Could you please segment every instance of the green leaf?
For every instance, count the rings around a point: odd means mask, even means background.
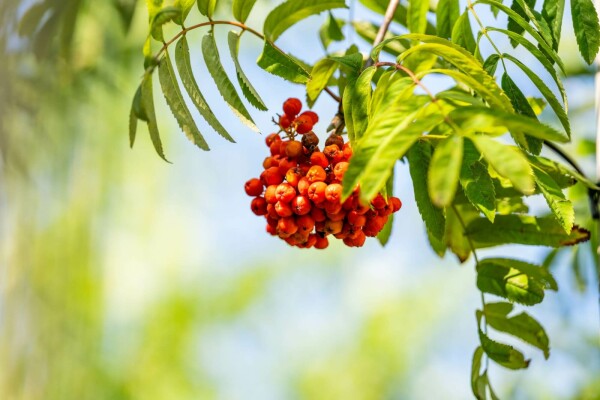
[[[181,8],[170,6],[162,9],[157,13],[152,20],[151,27],[151,33],[153,38],[159,41],[163,41],[162,26],[167,23],[176,20],[181,19],[182,12]]]
[[[147,117],[147,121],[150,137],[156,152],[164,161],[169,162],[165,157],[156,120],[153,93],[153,83],[151,74],[146,74],[142,82],[141,89],[141,102],[143,109],[143,114]]]
[[[473,220],[467,227],[467,234],[472,238],[474,245],[478,248],[492,247],[504,244],[518,244],[557,247],[569,246],[590,240],[590,232],[576,225],[572,229],[569,235],[553,216],[540,218],[524,215],[497,215],[493,224],[484,218]]]
[[[241,100],[235,88],[229,79],[221,63],[217,46],[213,34],[209,33],[202,38],[202,52],[207,68],[213,79],[220,93],[225,101],[242,122],[258,133],[258,129]]]
[[[445,221],[443,210],[436,207],[432,203],[428,193],[428,189],[427,176],[432,154],[432,147],[429,142],[421,141],[415,144],[408,152],[409,167],[413,185],[415,199],[418,209],[427,229],[436,240],[442,241],[444,237]]]
[[[477,267],[477,286],[483,292],[492,294],[526,305],[533,305],[542,302],[544,295],[544,290],[558,290],[556,282],[548,270],[538,266],[521,261],[503,258],[491,258],[480,261]]]
[[[384,16],[388,7],[389,1],[387,0],[360,0],[360,2],[368,8]],[[403,4],[399,4],[395,11],[393,15],[393,21],[394,21],[407,28],[407,22],[408,10]],[[426,32],[427,34],[436,35],[436,29],[428,20],[427,23]]]
[[[257,65],[266,71],[294,83],[305,83],[310,79],[310,74],[295,60],[277,48],[269,41],[265,39],[263,50],[257,61]]]
[[[496,205],[497,213],[501,215],[507,215],[511,214],[516,213],[524,214],[529,212],[529,207],[525,203],[522,197],[506,197],[504,198],[499,198]]]
[[[178,8],[181,10],[181,15],[174,20],[180,25],[183,25],[184,22],[192,8],[196,0],[175,0],[174,5],[174,6]]]
[[[350,103],[344,102],[344,114],[352,112],[352,127],[355,140],[360,140],[368,126],[369,122],[370,109],[372,93],[372,80],[377,68],[373,66],[365,69],[359,77],[348,84],[343,95],[350,97]],[[345,108],[349,105],[349,109]]]
[[[442,99],[455,104],[463,105],[467,105],[486,106],[481,99],[473,96],[473,94],[464,91],[456,87],[437,93],[436,96],[438,99]]]
[[[387,113],[382,116],[376,115],[362,139],[357,144],[347,172],[344,177],[344,197],[349,196],[358,184],[361,189],[360,197],[363,202],[368,202],[376,195],[386,182],[396,161],[405,155],[410,148],[423,133],[427,132],[443,121],[443,116],[439,115],[439,110],[431,104],[425,108],[417,95],[406,101],[405,109],[401,111],[397,110]]]
[[[482,347],[478,346],[475,351],[473,357],[471,371],[471,385],[472,391],[475,396],[478,400],[482,400],[486,398],[485,389],[485,385],[480,385],[479,382],[482,359],[484,352]]]
[[[228,41],[230,53],[236,69],[236,75],[243,94],[245,97],[253,106],[262,111],[267,111],[268,109],[259,95],[248,79],[241,66],[238,58],[240,38],[240,35],[233,31],[230,31],[228,35]]]
[[[476,135],[472,137],[473,142],[486,160],[500,175],[510,180],[516,189],[525,194],[532,194],[535,188],[532,169],[527,159],[520,150],[515,147],[505,145],[483,135]]]
[[[542,14],[543,18],[546,20],[550,28],[553,41],[553,49],[557,52],[560,43],[563,18],[565,5],[565,0],[545,0],[543,5]]]
[[[394,219],[394,214],[390,214],[387,222],[377,236],[377,238],[381,245],[384,246],[388,243],[392,232],[393,221]],[[388,199],[393,195],[394,189],[394,172],[392,169],[392,172],[386,183],[385,188],[385,194]]]
[[[511,9],[527,22],[531,19],[526,15],[525,10],[521,6],[517,0],[513,0],[511,7]],[[508,29],[513,32],[521,36],[525,30],[522,26],[521,26],[513,19],[509,17],[508,24]],[[528,6],[532,8],[535,7],[536,0],[526,0]],[[513,47],[517,45],[512,41]]]
[[[600,26],[597,13],[594,4],[591,0],[571,0],[572,21],[576,37],[580,52],[585,61],[590,65],[593,63],[600,47]]]
[[[469,10],[466,10],[458,19],[453,29],[451,34],[452,42],[468,50],[471,54],[475,54],[479,58],[477,42],[475,40],[470,22],[469,15]]]
[[[324,25],[320,28],[319,33],[320,38],[325,50],[327,50],[329,46],[332,41],[343,41],[345,38],[341,26],[343,26],[344,20],[337,21],[331,12],[328,12],[328,17]]]
[[[206,16],[210,19],[212,19],[216,6],[217,2],[217,0],[197,0],[198,9],[202,15]]]
[[[526,360],[522,353],[511,346],[497,342],[491,339],[479,329],[479,334],[481,345],[484,351],[490,359],[503,366],[509,369],[513,369],[514,370],[527,368],[529,364],[530,360]]]
[[[509,303],[503,302],[501,303],[489,303],[485,305],[484,311],[486,323],[498,331],[506,333],[516,337],[533,346],[543,351],[545,358],[548,359],[549,355],[549,339],[544,329],[539,322],[526,313],[522,313],[508,318],[508,314],[513,311],[513,305]]]
[[[453,28],[456,22],[459,17],[460,12],[459,1],[457,0],[439,0],[436,11],[437,21],[437,31],[439,36],[445,38],[451,38]]]
[[[245,23],[253,7],[257,0],[233,0],[233,6],[232,4],[234,18],[242,23]]]
[[[457,257],[461,263],[464,263],[469,257],[472,251],[471,243],[469,242],[469,238],[465,233],[465,229],[462,223],[466,224],[475,219],[479,218],[479,212],[469,204],[459,204],[446,208],[446,218],[444,238],[444,242]]]
[[[330,56],[329,59],[333,60],[342,65],[348,68],[355,77],[359,75],[363,65],[363,57],[361,53],[357,52],[356,53],[346,54],[348,55],[337,57],[339,56]]]
[[[427,15],[429,8],[429,0],[408,0],[407,17],[407,22],[406,26],[410,32],[415,33],[425,33],[427,25]]]
[[[458,135],[452,135],[447,138],[439,142],[434,152],[428,173],[428,187],[430,196],[434,205],[441,207],[445,207],[451,204],[457,190],[463,157],[463,137]]]
[[[500,59],[499,55],[497,54],[491,54],[485,61],[483,65],[484,70],[491,76],[494,76],[497,68],[498,63]]]
[[[554,215],[567,234],[570,233],[574,223],[575,217],[573,205],[565,196],[561,189],[551,176],[539,168],[534,168],[534,173],[536,184],[544,197]]]
[[[288,0],[275,8],[268,14],[265,20],[263,30],[267,39],[273,42],[284,32],[293,25],[301,20],[318,13],[329,10],[339,8],[347,8],[344,0],[305,0],[301,1],[293,0]]]
[[[511,55],[504,53],[503,57],[510,60],[522,70],[536,86],[550,105],[559,119],[570,139],[571,134],[570,123],[567,114],[552,91],[547,86],[539,76],[519,60]]]
[[[130,147],[132,148],[135,142],[136,135],[137,131],[137,123],[138,119],[136,116],[132,107],[129,118],[129,133]]]
[[[192,101],[201,115],[217,133],[230,142],[235,142],[226,130],[221,124],[218,119],[210,108],[207,102],[202,94],[194,77],[191,64],[188,44],[185,35],[177,43],[175,51],[175,58],[178,71],[183,85]]]
[[[146,0],[146,4],[149,16],[149,21],[152,22],[155,16],[162,8],[163,4],[163,0]]]
[[[146,116],[143,108],[142,99],[142,85],[140,85],[136,91],[132,104],[130,114],[129,127],[129,131],[130,147],[133,147],[135,141],[137,129],[137,123],[138,119],[145,121],[148,121],[148,117]]]
[[[480,160],[481,156],[474,146],[471,141],[465,141],[464,159],[460,174],[460,182],[462,187],[469,202],[479,210],[492,222],[494,222],[496,208],[495,197],[495,187],[486,167]]]
[[[315,64],[311,73],[311,78],[306,85],[307,98],[309,107],[312,107],[322,92],[327,86],[330,79],[338,68],[338,64],[333,60],[326,58],[320,60]]]
[[[209,147],[199,131],[189,110],[186,105],[178,84],[177,79],[168,52],[165,52],[165,56],[159,64],[159,79],[161,84],[162,90],[168,105],[176,119],[178,124],[189,140],[202,149],[208,151]]]

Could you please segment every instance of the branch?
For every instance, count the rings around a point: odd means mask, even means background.
[[[393,19],[395,13],[399,4],[399,0],[390,0],[384,18],[383,22],[376,36],[372,47],[374,48],[380,44],[383,40],[386,34]],[[366,67],[370,67],[374,62],[370,57],[366,63]]]

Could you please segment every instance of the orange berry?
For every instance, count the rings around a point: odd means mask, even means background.
[[[288,183],[282,183],[277,186],[276,193],[276,197],[277,201],[285,203],[289,203],[296,195],[296,191],[293,186],[292,186]]]
[[[296,158],[303,154],[303,145],[298,141],[293,140],[295,141],[290,141],[287,145],[285,151],[286,155],[291,158]]]
[[[266,226],[266,231],[271,235],[275,236],[277,233],[277,231],[276,226],[272,226],[268,224]]]
[[[344,160],[349,161],[353,153],[350,142],[344,144],[342,151],[344,156]]]
[[[327,168],[329,165],[329,161],[326,156],[322,152],[316,151],[311,154],[310,159],[310,163],[314,165],[315,166],[320,166],[323,168]]]
[[[255,178],[251,178],[253,179],[248,180],[245,185],[245,192],[250,196],[259,196],[263,191],[263,185],[260,179]]]
[[[298,226],[294,217],[284,217],[279,220],[278,225],[278,231],[288,235],[292,235],[298,231]]]
[[[402,203],[400,199],[396,197],[391,197],[390,199],[390,203],[391,203],[393,208],[393,212],[396,212],[400,210],[402,206]]]
[[[357,227],[362,227],[365,225],[366,221],[367,220],[365,216],[360,214],[355,210],[351,211],[347,214],[347,220],[350,225]]]
[[[276,190],[278,185],[270,185],[266,188],[265,192],[265,196],[264,194],[267,203],[271,204],[275,204],[277,201],[276,194]]]
[[[276,185],[280,184],[283,180],[283,174],[279,172],[279,171],[278,167],[271,167],[262,172],[260,177],[262,182],[265,186],[272,185]]]
[[[342,211],[339,212],[335,214],[332,214],[326,213],[328,219],[332,221],[341,221],[345,219],[346,213]]]
[[[302,108],[302,104],[300,100],[296,98],[290,98],[285,101],[283,105],[283,109],[284,113],[292,119],[299,114]]]
[[[321,182],[325,181],[327,175],[323,167],[322,167],[318,165],[313,165],[309,170],[306,175],[307,179],[312,183],[319,181]]]
[[[294,187],[297,187],[300,180],[303,176],[301,171],[300,168],[296,167],[294,168],[290,168],[285,175],[285,178],[288,183]]]
[[[298,188],[299,195],[307,196],[309,187],[311,184],[308,179],[309,178],[303,177],[298,181],[297,189]]]
[[[251,205],[251,209],[254,214],[258,216],[266,215],[267,213],[267,203],[263,197],[256,197],[252,200]]]
[[[315,223],[314,219],[309,215],[302,215],[297,218],[296,222],[298,226],[299,230],[299,232],[305,233],[309,233],[314,229]]]
[[[270,151],[270,154],[273,156],[279,155],[280,154],[281,140],[277,141],[273,141],[269,147]]]
[[[312,205],[312,204],[309,198],[305,196],[297,196],[295,197],[294,197],[291,203],[292,209],[295,214],[299,215],[303,215],[307,214],[311,211]]]
[[[306,248],[311,248],[315,246],[318,240],[318,236],[315,234],[310,234],[307,241],[306,246]]]
[[[268,204],[267,207],[267,214],[268,218],[276,220],[278,220],[280,217],[277,213],[275,208],[275,204]]]
[[[333,145],[326,146],[323,151],[323,152],[326,156],[327,157],[331,164],[335,164],[343,160],[344,156],[342,151],[340,149],[336,144],[331,144]]]
[[[279,201],[275,204],[275,210],[278,216],[283,217],[290,217],[293,215],[293,211],[290,204]]]
[[[318,235],[315,236],[317,237],[315,245],[313,246],[317,249],[324,249],[328,247],[329,243],[328,239],[326,237],[322,237]]]
[[[326,198],[325,192],[327,188],[327,184],[323,182],[313,182],[308,189],[308,198],[316,204],[324,202]]]
[[[325,196],[327,201],[334,203],[338,203],[341,201],[342,193],[342,185],[338,183],[334,183],[329,185],[328,185],[325,191]]]
[[[281,140],[280,136],[276,133],[271,133],[265,138],[265,142],[268,148],[269,147],[270,147],[273,142],[276,141],[281,141]]]
[[[333,170],[334,172],[335,177],[340,181],[342,181],[343,177],[345,174],[349,166],[349,162],[341,161],[336,164]]]
[[[338,202],[332,202],[326,201],[325,204],[325,210],[327,214],[338,214],[342,209],[342,205]]]
[[[279,173],[283,176],[285,176],[288,170],[297,166],[297,162],[291,159],[285,158],[284,156],[279,162],[278,169]]]
[[[275,159],[275,157],[271,156],[267,157],[266,157],[263,162],[263,168],[266,169],[270,168],[271,167],[277,167],[279,164],[279,160]]]

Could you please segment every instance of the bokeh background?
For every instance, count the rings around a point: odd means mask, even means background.
[[[374,241],[357,250],[335,244],[323,252],[293,249],[264,233],[264,221],[252,215],[242,184],[259,173],[267,149],[262,139],[272,128],[271,118],[288,96],[304,97],[302,89],[263,72],[254,64],[262,44],[250,36],[243,39],[240,59],[271,111],[252,113],[263,133],[262,137],[240,124],[219,97],[201,59],[198,31],[189,34],[194,67],[213,109],[238,143],[225,143],[198,119],[213,151],[201,152],[180,133],[157,89],[155,100],[169,165],[155,155],[144,125],[140,126],[134,150],[128,147],[127,124],[131,100],[143,72],[141,50],[147,31],[147,15],[142,0],[51,0],[41,27],[19,22],[36,0],[0,0],[0,399],[161,399],[470,399],[469,375],[472,352],[478,343],[475,316],[479,301],[472,260],[461,266],[451,255],[439,260],[430,249],[415,204],[407,168],[399,162],[395,189],[405,205],[395,219],[391,241],[385,249]],[[591,258],[582,257],[573,270],[572,251],[554,262],[560,291],[549,294],[543,304],[528,310],[548,329],[553,353],[548,361],[535,349],[516,343],[533,360],[528,371],[512,372],[493,365],[490,371],[491,380],[502,399],[600,399],[600,321],[596,272]],[[568,21],[561,50],[572,76],[567,81],[577,142],[569,148],[593,177],[593,73],[579,60]],[[311,17],[282,36],[279,45],[310,63],[324,55],[317,33],[324,17]],[[489,254],[518,254],[522,259],[540,262],[549,251],[541,248],[507,247],[485,252]],[[323,139],[328,119],[335,114],[336,104],[324,95],[314,108],[322,117],[318,132]],[[276,2],[260,0],[247,24],[258,28]],[[224,39],[227,28],[216,29],[225,66],[234,71]],[[357,3],[352,10],[356,19],[376,21],[380,18]],[[365,52],[370,46],[346,29],[348,38],[338,49],[355,40]],[[516,74],[525,93],[536,96],[534,87]],[[531,209],[545,212],[543,200],[532,198]],[[221,1],[220,16],[229,17],[227,1]],[[202,18],[194,8],[189,20]],[[347,20],[348,10],[335,15]]]

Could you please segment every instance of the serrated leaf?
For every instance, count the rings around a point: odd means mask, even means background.
[[[436,11],[437,32],[440,37],[447,38],[451,37],[453,28],[456,22],[459,17],[460,12],[459,1],[457,0],[439,0]]]
[[[499,55],[497,54],[491,54],[485,61],[483,65],[484,70],[491,76],[494,76],[497,68],[498,63],[500,59]]]
[[[549,339],[544,329],[539,322],[526,313],[521,313],[511,317],[507,315],[513,311],[513,304],[503,302],[501,303],[487,303],[484,308],[485,319],[487,324],[496,330],[502,332],[512,335],[537,348],[543,351],[545,358],[548,359],[549,355]]]
[[[534,168],[534,175],[537,186],[546,200],[549,207],[560,224],[567,233],[570,233],[574,224],[575,216],[573,205],[565,196],[558,184],[545,172],[539,168]]]
[[[414,194],[417,207],[427,229],[435,239],[441,242],[444,237],[445,224],[445,219],[443,211],[433,205],[428,193],[427,174],[431,160],[432,148],[431,143],[422,141],[424,142],[418,142],[409,150],[408,154],[409,168],[414,190]]]
[[[258,133],[258,129],[240,98],[235,88],[229,79],[220,60],[218,49],[213,34],[206,34],[202,40],[202,52],[207,68],[224,100],[243,123],[250,127],[250,128]]]
[[[222,125],[209,106],[207,102],[202,94],[194,77],[191,64],[188,44],[185,35],[177,43],[175,51],[175,58],[178,71],[183,85],[192,101],[201,115],[217,133],[230,142],[235,142],[234,140]]]
[[[202,15],[207,16],[211,20],[217,4],[217,0],[197,0],[198,9]]]
[[[267,111],[268,109],[264,103],[260,96],[252,85],[241,67],[238,56],[239,50],[240,35],[233,31],[230,31],[228,35],[228,41],[230,52],[236,71],[236,75],[243,94],[245,97],[253,106],[262,111]]]
[[[183,25],[184,22],[196,1],[197,0],[175,0],[174,5],[174,6],[178,8],[182,11],[181,12],[180,16],[176,19],[175,20],[179,25]]]
[[[358,78],[347,86],[343,96],[349,96],[350,100],[349,104],[344,101],[344,107],[350,106],[350,109],[344,108],[344,113],[352,112],[352,127],[355,140],[360,140],[366,130],[369,123],[369,119],[372,93],[372,80],[377,68],[373,66],[364,70]]]
[[[363,65],[363,57],[361,53],[357,52],[341,56],[330,56],[329,59],[333,60],[345,67],[349,69],[351,73],[357,76],[359,75]]]
[[[407,15],[407,22],[406,26],[410,32],[415,33],[425,33],[427,25],[427,15],[429,8],[429,0],[408,0]]]
[[[146,74],[142,82],[141,89],[141,102],[143,109],[143,113],[147,118],[147,123],[150,136],[152,142],[156,152],[164,161],[169,162],[165,157],[156,120],[153,93],[153,83],[151,74]]]
[[[524,305],[533,305],[542,302],[544,295],[544,290],[550,289],[557,290],[556,282],[550,273],[545,269],[532,264],[516,260],[503,258],[494,258],[480,261],[477,267],[477,286],[483,292],[493,294]]]
[[[511,346],[497,342],[491,339],[480,329],[479,334],[481,345],[484,351],[490,359],[503,366],[509,369],[513,369],[514,370],[527,368],[530,361],[525,359],[524,355],[522,353]]]
[[[257,61],[257,65],[266,71],[294,83],[305,83],[310,79],[310,74],[295,60],[277,48],[269,41],[265,39],[263,50]]]
[[[504,53],[503,57],[510,60],[520,68],[521,68],[542,94],[556,114],[570,139],[571,134],[570,123],[566,112],[563,108],[554,94],[537,74],[519,60],[511,55]]]
[[[469,10],[467,10],[459,17],[454,26],[451,34],[452,42],[468,50],[472,54],[479,58],[482,58],[478,53],[478,46],[475,40],[469,17]]]
[[[486,248],[510,243],[517,244],[557,247],[574,245],[589,240],[591,235],[589,231],[576,225],[572,229],[570,234],[566,233],[563,228],[554,217],[536,217],[524,215],[497,215],[493,224],[484,218],[473,220],[467,227],[467,234],[472,238],[474,245],[478,248]]]
[[[428,187],[430,196],[434,205],[441,207],[445,207],[451,204],[457,190],[463,157],[463,137],[458,135],[452,135],[447,138],[439,142],[434,152],[428,173]]]
[[[510,180],[516,189],[525,194],[532,194],[535,189],[532,169],[527,159],[518,148],[510,146],[500,143],[484,135],[476,135],[471,137],[474,143],[485,159],[500,175]]]
[[[153,38],[159,41],[163,41],[162,26],[167,23],[181,18],[182,10],[178,7],[169,6],[162,9],[157,13],[152,20],[151,25],[151,34]]]
[[[525,30],[522,26],[518,24],[515,20],[509,17],[507,26],[509,30],[521,36]],[[517,0],[513,0],[511,7],[513,11],[526,21],[529,22],[529,18],[526,14],[523,8]],[[536,0],[525,0],[528,6],[532,8],[535,6]],[[517,44],[511,40],[513,47]]]
[[[376,195],[386,182],[396,161],[403,157],[410,148],[418,139],[422,135],[443,121],[443,116],[439,115],[439,111],[430,104],[426,107],[420,102],[418,96],[414,96],[406,102],[404,110],[400,111],[395,110],[382,116],[376,115],[362,139],[357,144],[347,172],[344,177],[343,183],[344,189],[343,193],[345,197],[349,196],[357,185],[360,185],[360,197],[363,202],[368,202]]]
[[[344,21],[342,20],[338,21],[330,11],[328,17],[326,21],[320,29],[319,34],[321,41],[325,50],[327,50],[332,41],[343,41],[345,37],[342,31],[340,24],[343,26]]]
[[[305,0],[301,1],[293,0],[288,0],[278,6],[269,13],[264,21],[263,31],[267,39],[273,42],[284,32],[293,25],[301,20],[318,13],[329,10],[339,8],[347,8],[344,0]]]
[[[240,22],[244,24],[256,2],[256,0],[233,0],[233,4],[232,6],[234,18]]]
[[[473,355],[471,371],[471,385],[472,391],[475,396],[478,400],[485,400],[485,384],[482,389],[482,387],[479,383],[481,365],[484,352],[482,347],[478,346],[475,351]]]
[[[311,73],[311,78],[306,85],[306,89],[309,107],[312,107],[321,93],[327,86],[330,79],[338,68],[337,63],[333,60],[326,58],[320,60],[315,64]]]
[[[470,203],[483,213],[491,222],[494,222],[496,208],[494,184],[489,174],[486,166],[480,161],[481,155],[477,151],[471,141],[466,141],[464,153],[465,154],[460,176],[460,182],[466,196]]]
[[[515,213],[518,214],[524,214],[529,212],[529,207],[525,203],[522,197],[509,197],[505,198],[500,198],[496,201],[496,205],[497,213],[501,215],[507,215]]]
[[[523,93],[521,91],[511,78],[505,73],[502,76],[501,84],[503,89],[511,100],[516,112],[532,119],[538,121],[537,117]],[[517,144],[524,149],[535,155],[539,154],[542,150],[543,142],[541,139],[527,135],[520,130],[512,129],[511,134]]]
[[[550,28],[551,33],[553,40],[553,49],[557,52],[560,43],[563,18],[565,5],[565,0],[545,0],[543,5],[542,12],[543,17],[547,22]]]
[[[208,145],[199,131],[180,91],[176,76],[168,52],[166,52],[164,57],[159,64],[159,78],[164,96],[168,105],[176,119],[180,127],[187,137],[191,141],[197,146],[202,149],[208,151],[209,149]]]
[[[593,63],[600,47],[600,26],[596,9],[592,0],[571,0],[571,8],[573,25],[580,53],[586,62],[590,65]]]

